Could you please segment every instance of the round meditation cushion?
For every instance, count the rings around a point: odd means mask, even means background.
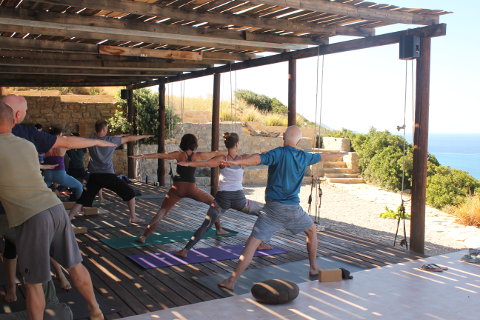
[[[276,279],[272,279],[261,282],[259,282],[252,286],[251,291],[252,295],[260,302],[268,304],[281,304],[289,302],[296,298],[299,294],[299,290],[298,286],[294,283],[286,280]]]

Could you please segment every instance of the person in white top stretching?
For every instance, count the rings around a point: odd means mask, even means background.
[[[231,208],[245,213],[259,216],[262,205],[258,203],[246,199],[243,189],[242,179],[243,180],[244,167],[240,166],[233,166],[229,167],[220,167],[218,190],[215,196],[215,201],[214,205],[210,207],[203,223],[196,231],[190,240],[182,250],[175,253],[180,257],[187,257],[188,253],[193,247],[212,226],[219,216],[227,210]],[[224,133],[224,141],[228,151],[227,156],[221,155],[206,161],[179,162],[180,166],[200,167],[215,167],[219,166],[221,161],[226,161],[242,159],[251,155],[238,155],[239,145],[239,138],[237,133]],[[271,249],[270,244],[262,243],[258,249]]]

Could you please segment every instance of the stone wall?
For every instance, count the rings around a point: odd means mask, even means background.
[[[27,118],[23,122],[33,124],[40,123],[45,129],[52,125],[59,125],[65,128],[65,134],[68,135],[73,132],[79,132],[81,136],[91,136],[94,132],[94,125],[97,120],[109,118],[113,115],[115,108],[114,103],[108,102],[97,103],[95,102],[73,102],[68,99],[63,100],[61,96],[24,96],[27,100],[28,106]]]
[[[329,150],[338,150],[344,152],[349,152],[351,148],[350,147],[350,140],[345,138],[324,137],[323,138],[323,148]]]

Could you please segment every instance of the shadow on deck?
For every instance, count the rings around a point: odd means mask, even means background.
[[[191,278],[232,272],[237,260],[218,261],[164,268],[143,269],[129,259],[129,255],[177,250],[181,249],[185,243],[181,242],[150,246],[120,249],[112,249],[100,240],[108,238],[140,235],[145,226],[128,224],[128,207],[117,197],[107,192],[106,197],[111,203],[103,206],[104,214],[88,218],[79,218],[74,221],[75,226],[88,226],[88,233],[77,236],[81,251],[84,256],[84,264],[90,272],[97,296],[101,296],[104,302],[115,307],[116,311],[106,315],[106,319],[115,319],[138,314],[220,298],[223,297],[215,291],[207,288]],[[375,268],[421,258],[421,256],[407,252],[402,248],[376,243],[357,237],[353,234],[347,234],[327,229],[319,234],[318,256],[331,258],[354,266],[361,269]],[[307,259],[304,234],[292,235],[285,231],[276,234],[272,240],[271,245],[287,250],[289,253],[271,256],[255,257],[249,269],[253,269],[299,261]],[[208,207],[191,199],[184,199],[173,208],[165,220],[161,222],[156,232],[166,232],[186,230],[195,230],[201,223]],[[224,245],[244,244],[257,218],[230,210],[222,218],[222,226],[239,232],[237,236],[217,239],[204,239],[197,244],[196,248]],[[159,194],[159,196],[141,198],[137,199],[137,213],[148,221],[158,209],[167,189],[136,183],[134,187],[138,189],[144,194]]]

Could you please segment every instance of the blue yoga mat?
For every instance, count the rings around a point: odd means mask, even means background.
[[[224,246],[194,249],[190,250],[187,258],[181,258],[174,255],[175,251],[137,255],[127,256],[132,260],[145,269],[156,268],[160,268],[188,264],[192,264],[215,261],[230,260],[239,258],[243,249],[243,245],[231,245],[229,246]],[[255,252],[255,256],[263,256],[281,254],[287,253],[287,251],[279,248],[273,248],[268,250],[259,250]]]

